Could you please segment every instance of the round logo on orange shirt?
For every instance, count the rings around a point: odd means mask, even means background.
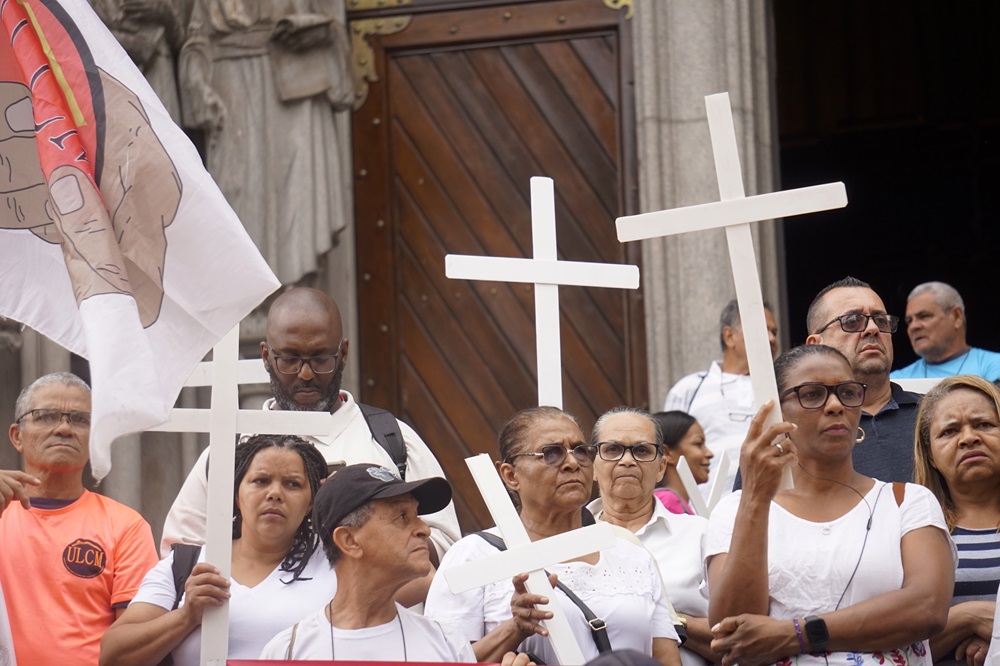
[[[68,545],[63,553],[63,563],[67,570],[74,575],[83,578],[93,578],[104,572],[106,560],[106,553],[101,545],[91,540],[81,538]]]

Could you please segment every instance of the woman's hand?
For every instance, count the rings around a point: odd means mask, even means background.
[[[972,636],[960,642],[955,651],[955,659],[959,661],[965,660],[968,666],[983,666],[990,646],[990,639],[984,639],[978,636]]]
[[[771,664],[784,657],[799,653],[798,640],[792,620],[780,621],[766,616],[745,614],[726,618],[711,628],[714,638],[711,643],[712,650],[723,655],[722,662],[723,666],[731,666],[735,664],[742,666],[756,666],[762,664]]]
[[[512,618],[517,629],[524,638],[537,634],[548,637],[548,631],[542,626],[541,621],[553,618],[553,613],[536,608],[537,604],[549,604],[548,598],[541,595],[530,594],[525,585],[529,574],[523,573],[515,576],[512,580],[514,588],[514,593],[511,598]],[[557,581],[557,574],[549,574],[549,583],[555,588]]]
[[[505,653],[501,662],[501,666],[535,666],[535,662],[531,661],[531,660],[527,653],[519,653],[512,651]]]
[[[775,408],[773,401],[767,401],[751,421],[747,436],[741,448],[740,463],[744,497],[770,502],[778,491],[784,467],[797,462],[794,445],[787,435],[798,427],[790,422],[778,422],[765,427],[766,418]]]
[[[547,636],[549,632],[541,625],[541,621],[553,618],[552,612],[537,609],[535,604],[548,604],[548,597],[529,593],[526,587],[527,574],[520,574],[512,578],[514,590],[511,600],[512,618],[501,623],[482,638],[472,644],[478,663],[495,663],[502,662],[506,666],[508,661],[514,662],[515,666],[523,666],[528,657],[512,653],[527,638],[536,634]],[[550,583],[554,586],[558,578],[554,574],[549,576]]]
[[[197,626],[201,624],[203,613],[206,607],[212,606],[219,607],[230,597],[230,581],[219,574],[219,570],[215,566],[202,562],[195,565],[185,584],[185,604],[178,610],[185,611],[188,625]]]

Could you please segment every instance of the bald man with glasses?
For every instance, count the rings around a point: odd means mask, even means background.
[[[265,409],[331,412],[334,424],[331,433],[325,437],[308,438],[324,456],[333,471],[342,464],[373,463],[395,470],[408,481],[444,476],[436,457],[411,427],[385,412],[373,419],[370,407],[360,405],[349,392],[342,389],[342,380],[350,342],[344,337],[341,315],[336,303],[324,292],[308,288],[294,288],[285,292],[274,301],[268,313],[265,338],[260,344],[263,363],[269,375],[273,398],[265,402]],[[208,449],[194,466],[173,504],[165,522],[160,554],[166,554],[174,542],[204,544],[206,524]],[[423,517],[430,528],[431,560],[435,567],[443,553],[461,536],[453,502],[445,508]],[[402,441],[405,448],[405,465],[399,465],[387,448],[379,440],[387,417],[396,429],[389,439]],[[429,576],[404,588],[396,600],[406,606],[422,602],[430,583]]]
[[[856,380],[866,385],[862,407],[860,441],[853,451],[854,466],[859,473],[886,481],[910,482],[913,474],[913,440],[920,395],[905,391],[889,377],[893,361],[892,334],[898,330],[899,318],[886,312],[882,299],[867,283],[852,277],[847,277],[828,286],[818,293],[808,310],[806,344],[826,344],[843,353],[850,363]]]

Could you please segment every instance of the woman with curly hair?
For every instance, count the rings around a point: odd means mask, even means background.
[[[176,666],[200,663],[200,626],[204,609],[230,600],[229,659],[255,659],[270,638],[324,604],[336,590],[336,578],[325,558],[311,524],[311,508],[327,469],[324,458],[312,445],[297,437],[278,435],[252,435],[236,447],[231,581],[221,576],[217,568],[204,561],[204,547],[181,592],[176,589],[172,569],[176,549],[148,573],[130,605],[102,639],[101,663],[124,665],[157,665],[170,653]]]

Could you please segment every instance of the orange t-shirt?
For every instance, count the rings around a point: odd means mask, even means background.
[[[126,603],[132,599],[145,575],[158,561],[149,524],[133,509],[100,495],[86,491],[79,499],[67,506],[55,509],[24,508],[16,501],[0,514],[0,585],[4,590],[17,663],[27,665],[63,662],[69,658],[76,664],[98,664],[101,637],[116,618],[114,605]]]

